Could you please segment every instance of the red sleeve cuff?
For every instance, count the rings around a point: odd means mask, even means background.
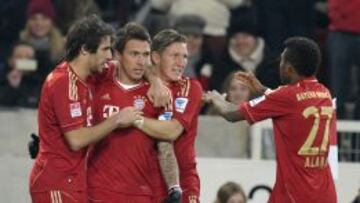
[[[67,132],[78,129],[84,127],[84,120],[79,120],[79,121],[67,124],[62,125],[61,128],[64,133]]]
[[[244,116],[245,120],[250,124],[256,123],[255,122],[255,120],[251,114],[249,110],[249,104],[248,102],[244,102],[239,105],[239,109],[240,113]]]

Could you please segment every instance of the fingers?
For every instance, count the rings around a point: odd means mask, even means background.
[[[217,91],[215,90],[211,90],[213,91],[207,91],[207,92],[203,94],[203,98],[202,98],[204,102],[210,103],[214,101],[212,100],[218,99],[225,100],[226,94],[221,94]]]
[[[154,99],[153,95],[148,92],[147,91],[147,96],[152,104],[153,102],[154,104]]]

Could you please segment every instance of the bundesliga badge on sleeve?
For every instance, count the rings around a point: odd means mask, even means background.
[[[176,98],[175,101],[175,109],[177,112],[184,113],[188,102],[188,98],[179,97],[181,98]]]
[[[171,112],[165,112],[159,116],[158,119],[159,120],[171,120],[172,118],[173,113]]]

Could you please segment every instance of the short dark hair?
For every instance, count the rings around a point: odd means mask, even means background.
[[[155,35],[153,39],[151,50],[154,51],[161,53],[170,45],[174,43],[186,43],[186,37],[175,30],[173,29],[164,29]]]
[[[139,40],[146,41],[150,44],[151,44],[151,40],[150,35],[147,30],[143,26],[139,24],[134,22],[131,22],[126,24],[123,28],[119,29],[116,34],[116,40],[114,46],[115,49],[121,53],[124,51],[126,43],[131,40],[134,39]]]
[[[108,36],[112,37],[114,31],[112,27],[105,23],[101,18],[94,14],[83,18],[74,23],[69,30],[65,46],[65,59],[70,61],[78,56],[81,48],[83,46],[91,53],[95,53],[100,45],[102,38]]]
[[[291,37],[286,40],[284,44],[286,50],[284,54],[284,60],[290,63],[295,69],[299,75],[306,76],[311,76],[316,75],[319,66],[321,62],[321,54],[320,49],[317,43],[309,38],[301,37]]]

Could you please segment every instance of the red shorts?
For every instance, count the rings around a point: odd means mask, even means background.
[[[85,192],[77,192],[71,191],[71,192],[60,190],[49,190],[51,191],[39,192],[32,192],[30,193],[31,197],[33,203],[88,203],[88,198]]]
[[[120,203],[118,202],[125,203],[153,203],[153,199],[152,196],[146,195],[132,195],[119,193],[111,192],[100,190],[89,189],[89,202],[92,203]]]

